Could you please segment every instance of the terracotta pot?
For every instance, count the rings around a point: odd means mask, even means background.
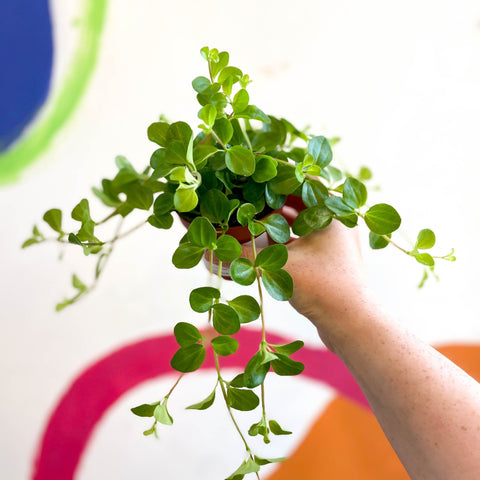
[[[289,224],[291,226],[299,212],[305,208],[300,196],[288,196],[285,205],[279,209],[272,212],[262,218],[266,218],[275,213],[279,213],[283,215]],[[229,228],[227,234],[237,239],[240,244],[247,246],[251,244],[251,234],[247,226],[235,226]],[[256,237],[255,242],[257,248],[263,248],[273,243],[267,233],[265,232]],[[230,273],[230,262],[222,262],[222,279],[231,280]],[[213,260],[213,272],[216,276],[218,272],[218,261],[214,255]],[[210,259],[207,251],[204,257],[204,265],[209,271],[210,263]],[[191,223],[180,216],[181,223],[187,228]],[[218,235],[222,232],[217,229]],[[291,237],[289,242],[295,239]]]

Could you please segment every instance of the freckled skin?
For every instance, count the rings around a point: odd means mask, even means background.
[[[349,229],[334,221],[328,228],[291,242],[288,246],[289,258],[286,268],[294,279],[294,293],[291,304],[315,325],[324,344],[341,359],[354,376],[365,394],[377,419],[412,480],[480,480],[480,385],[463,371],[384,312],[367,285],[356,230]],[[244,249],[245,256],[252,256],[248,249]]]

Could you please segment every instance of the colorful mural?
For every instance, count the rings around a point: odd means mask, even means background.
[[[112,164],[114,156],[122,152],[147,162],[150,149],[145,136],[146,126],[163,112],[173,119],[190,115],[185,98],[199,49],[206,44],[227,49],[253,74],[255,95],[264,97],[273,114],[280,98],[288,112],[344,138],[339,146],[339,160],[368,164],[413,228],[421,221],[438,232],[446,247],[455,246],[458,262],[439,271],[442,280],[419,293],[415,288],[419,272],[392,254],[364,252],[373,287],[390,311],[480,381],[480,313],[477,302],[479,258],[471,253],[471,241],[480,235],[476,210],[479,200],[476,171],[480,149],[477,141],[480,69],[480,11],[476,0],[449,5],[409,0],[397,8],[379,0],[327,2],[246,1],[227,7],[222,0],[165,2],[109,2],[105,0],[5,0],[0,3],[0,203],[2,226],[0,237],[0,339],[2,392],[0,477],[39,480],[109,478],[112,458],[125,459],[136,473],[123,478],[157,478],[165,465],[162,451],[152,460],[153,468],[139,466],[147,441],[156,454],[155,439],[142,437],[140,423],[136,431],[107,430],[105,421],[118,422],[115,414],[126,397],[153,381],[161,381],[171,373],[168,360],[176,346],[171,333],[173,324],[188,316],[185,299],[171,287],[174,283],[197,286],[206,274],[201,268],[186,280],[170,263],[170,255],[165,253],[184,233],[179,224],[165,238],[143,232],[108,265],[109,272],[89,299],[57,316],[54,306],[64,293],[70,272],[83,266],[84,259],[46,248],[19,249],[43,211],[53,207],[69,208],[70,195],[86,194]],[[268,305],[272,339],[303,338],[307,345],[296,357],[306,364],[305,378],[323,395],[306,395],[287,407],[294,419],[308,426],[290,447],[292,456],[270,473],[269,479],[404,480],[408,478],[371,413],[358,386],[340,361],[323,347],[310,326],[289,307]],[[178,479],[211,479],[208,469],[195,468],[203,459],[197,448],[181,439],[192,461],[192,472]],[[234,370],[258,343],[255,330],[241,333],[245,350],[223,361]],[[74,31],[75,45],[64,49],[65,34]],[[232,17],[244,27],[241,35],[232,34]],[[465,172],[460,193],[451,176]],[[207,360],[203,368],[207,374],[213,365]],[[101,444],[96,435],[104,435],[108,442]],[[58,255],[64,258],[64,264],[54,263]],[[215,429],[226,420],[219,416]]]

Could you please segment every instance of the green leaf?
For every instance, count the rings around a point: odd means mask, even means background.
[[[373,206],[365,213],[365,221],[369,229],[373,232],[379,235],[386,235],[391,233],[398,229],[401,223],[401,218],[395,209],[390,205],[382,203]]]
[[[214,125],[217,114],[217,110],[213,105],[209,104],[207,104],[199,111],[198,116],[208,127],[212,127]]]
[[[228,52],[219,52],[216,61],[212,61],[210,65],[211,73],[213,78],[215,78],[220,71],[228,65],[229,57],[229,56]]]
[[[218,238],[215,250],[214,251],[215,256],[221,261],[226,262],[230,262],[239,257],[242,252],[242,248],[239,242],[233,237],[229,235],[223,235]]]
[[[248,224],[248,228],[251,234],[252,235],[256,237],[263,233],[265,231],[265,227],[260,223],[256,221],[249,221]]]
[[[319,230],[327,227],[331,223],[332,219],[332,213],[328,208],[320,206],[316,206],[305,209],[302,213],[302,216],[307,226],[313,230]]]
[[[260,470],[260,466],[250,457],[245,460],[236,471],[231,474],[226,480],[239,480],[243,479],[246,474],[257,472]]]
[[[157,216],[161,216],[168,213],[174,209],[174,195],[170,192],[166,192],[161,194],[155,199],[154,206],[154,214]]]
[[[70,233],[68,237],[68,239],[69,243],[70,243],[81,246],[83,247],[83,243],[80,240],[75,234],[71,233]]]
[[[272,179],[276,176],[277,172],[277,168],[278,162],[271,157],[266,155],[262,155],[257,157],[255,171],[252,176],[254,181],[260,183],[266,182]]]
[[[362,207],[366,203],[367,199],[367,192],[366,188],[364,184],[358,180],[352,177],[348,177],[345,181],[343,187],[343,199],[347,205],[355,209]]]
[[[198,343],[184,347],[181,347],[174,355],[171,360],[171,366],[176,370],[185,373],[194,371],[198,369],[202,365],[204,361],[206,356],[206,352],[204,346]]]
[[[325,199],[325,204],[328,208],[330,210],[334,213],[339,216],[348,216],[354,214],[354,209],[350,206],[346,204],[342,198],[334,196]]]
[[[217,78],[218,83],[223,84],[227,79],[230,75],[233,79],[233,83],[237,82],[241,79],[243,75],[241,70],[236,67],[230,66],[223,68],[223,70],[219,73],[218,80]]]
[[[170,174],[177,164],[171,162],[167,154],[167,149],[163,148],[155,150],[150,159],[150,165],[154,170],[152,177],[157,179],[165,177]]]
[[[255,267],[260,268],[265,271],[272,272],[276,272],[280,270],[286,263],[288,258],[288,253],[287,249],[284,245],[280,244],[277,244],[268,246],[260,251],[257,256],[255,262]]]
[[[194,90],[198,93],[201,93],[212,85],[209,79],[205,77],[201,76],[195,78],[192,82],[192,86]]]
[[[325,201],[329,196],[328,190],[321,182],[307,178],[303,184],[302,189],[302,199],[306,207],[313,207],[318,205],[323,206]]]
[[[131,207],[140,209],[145,210],[149,210],[152,205],[153,201],[153,192],[148,188],[143,187],[139,182],[135,182],[123,186],[122,190],[127,196],[126,204]]]
[[[174,195],[174,205],[175,209],[179,212],[188,212],[192,210],[197,206],[198,202],[198,198],[194,186],[184,186],[180,185],[177,189]]]
[[[312,155],[316,164],[322,168],[326,167],[330,163],[332,159],[332,151],[330,145],[328,141],[325,137],[321,136],[316,136],[311,139],[308,143],[308,153]]]
[[[147,134],[149,140],[163,147],[166,147],[168,143],[167,140],[167,132],[170,126],[168,123],[162,122],[155,122],[148,127]]]
[[[295,361],[291,359],[286,355],[278,354],[277,359],[272,361],[271,364],[272,368],[277,375],[284,376],[291,376],[300,374],[304,369],[304,364],[300,362]]]
[[[256,278],[256,274],[252,262],[248,259],[240,257],[233,261],[230,267],[230,274],[233,280],[237,283],[244,286],[250,285],[254,282]]]
[[[262,281],[268,293],[275,299],[280,301],[284,301],[288,300],[292,297],[293,293],[293,281],[290,275],[284,270],[280,270],[273,272],[267,271],[263,271],[262,277]]]
[[[229,336],[223,335],[225,336],[220,336],[212,339],[211,343],[213,349],[217,355],[226,356],[230,355],[236,352],[238,348],[239,344],[237,340]]]
[[[263,465],[274,463],[278,463],[283,461],[287,458],[283,457],[267,459],[256,456],[255,457],[255,461],[257,464],[262,466]]]
[[[62,214],[61,210],[57,209],[51,209],[44,213],[43,219],[53,230],[61,234],[63,233],[62,228]]]
[[[72,284],[75,289],[82,293],[87,291],[88,289],[88,287],[80,280],[76,274],[73,274],[72,277]]]
[[[435,244],[436,239],[433,231],[429,229],[422,229],[419,233],[417,237],[417,240],[414,248],[423,250],[432,248]]]
[[[233,135],[233,127],[231,123],[228,119],[224,118],[218,118],[215,122],[213,126],[213,130],[222,142],[225,145],[229,143]]]
[[[245,226],[253,219],[257,212],[255,207],[253,204],[249,203],[245,203],[240,206],[237,211],[237,219],[240,224],[240,225]]]
[[[200,209],[202,216],[207,217],[212,222],[218,224],[223,224],[227,222],[230,211],[230,202],[224,193],[217,189],[211,189],[201,196]]]
[[[314,230],[306,223],[305,218],[305,214],[306,210],[304,210],[300,212],[294,220],[292,226],[292,232],[296,235],[301,236],[305,236],[311,233]]]
[[[263,383],[268,372],[270,368],[270,362],[264,362],[263,352],[259,351],[250,359],[245,368],[243,379],[244,386],[250,388],[254,388],[258,386]]]
[[[253,391],[235,388],[228,386],[227,389],[227,401],[230,407],[242,411],[249,411],[255,409],[259,404],[259,398]]]
[[[290,228],[288,223],[286,219],[280,214],[272,214],[260,221],[261,224],[264,225],[270,237],[276,242],[281,244],[287,242],[290,238]]]
[[[245,109],[248,105],[249,101],[249,96],[248,92],[244,89],[240,89],[235,95],[232,104],[233,111],[236,113],[240,113],[245,110]]]
[[[266,123],[270,123],[270,118],[259,108],[254,105],[250,105],[247,107],[240,113],[235,114],[235,118],[247,118],[255,120],[258,120]]]
[[[195,404],[189,406],[185,408],[187,409],[204,410],[205,410],[209,408],[214,402],[215,398],[215,388],[205,399]]]
[[[218,303],[213,305],[213,325],[216,331],[222,335],[232,335],[238,332],[240,328],[239,318],[235,310],[231,307],[224,304]]]
[[[242,295],[237,297],[230,301],[227,301],[228,305],[232,307],[237,313],[239,318],[240,323],[247,323],[251,322],[255,320],[259,317],[260,313],[260,307],[256,299],[249,295]]]
[[[274,420],[270,420],[269,422],[269,426],[271,431],[274,435],[289,435],[293,433],[290,431],[283,430],[279,423]]]
[[[189,227],[187,233],[188,240],[194,245],[208,249],[213,249],[216,243],[217,236],[216,231],[212,224],[207,218],[201,217],[196,217],[192,222]]]
[[[157,406],[154,411],[154,415],[153,415],[156,421],[165,425],[171,425],[173,424],[173,420],[167,409],[167,399],[165,399],[162,403]]]
[[[279,164],[277,167],[277,176],[268,182],[269,187],[273,193],[284,195],[289,195],[294,193],[298,188],[301,185],[295,175],[294,169],[284,165]]]
[[[140,417],[153,417],[155,409],[160,403],[161,402],[156,402],[152,404],[143,404],[133,408],[131,408],[131,412],[136,415]]]
[[[167,213],[167,214],[159,216],[155,215],[151,215],[147,220],[149,224],[156,228],[163,229],[170,229],[173,224],[173,216],[169,213]]]
[[[185,242],[180,245],[175,251],[172,258],[172,261],[175,266],[180,269],[186,269],[191,268],[195,266],[200,262],[203,257],[204,253],[204,248],[199,246],[193,245],[189,242]]]
[[[431,255],[427,253],[422,253],[416,252],[413,254],[416,260],[423,265],[430,266],[428,267],[432,267],[435,265],[435,261]]]
[[[229,386],[241,388],[245,386],[243,380],[244,375],[245,374],[241,373],[237,375],[229,382]]]
[[[195,344],[202,340],[202,337],[198,329],[193,325],[189,323],[185,322],[180,322],[175,325],[174,330],[174,335],[178,344],[182,347],[186,347],[190,345]]]
[[[205,145],[201,144],[203,145],[198,145],[194,148],[193,153],[193,160],[198,170],[204,167],[207,162],[207,159],[212,155],[219,151],[215,146],[211,145]]]
[[[218,289],[211,287],[201,287],[193,290],[190,294],[189,301],[191,308],[195,311],[199,313],[204,313],[208,311],[213,306],[214,300],[220,298],[220,292]]]
[[[375,233],[370,231],[369,234],[369,244],[372,249],[381,249],[387,247],[389,243],[387,239],[380,235],[375,234]],[[388,235],[389,239],[391,236],[389,233]]]
[[[267,205],[271,207],[274,210],[280,209],[285,204],[286,200],[286,195],[278,194],[272,192],[270,187],[268,183],[265,187],[265,198]]]
[[[303,347],[304,343],[303,341],[298,340],[287,344],[281,345],[270,345],[271,347],[275,349],[277,353],[283,354],[288,356],[294,353]]]
[[[234,173],[238,175],[249,176],[253,174],[255,170],[255,158],[252,152],[246,148],[239,145],[235,145],[226,151],[225,161],[228,169]]]

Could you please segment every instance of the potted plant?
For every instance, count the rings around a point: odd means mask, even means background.
[[[207,349],[212,349],[218,376],[209,396],[187,408],[202,410],[209,408],[218,397],[222,398],[246,450],[245,460],[227,479],[240,479],[249,473],[258,473],[262,465],[282,460],[259,458],[250,448],[247,435],[238,428],[234,411],[250,411],[260,406],[259,421],[250,427],[248,435],[261,435],[267,444],[272,436],[289,434],[265,409],[264,381],[271,372],[280,376],[299,375],[305,366],[291,357],[304,345],[300,340],[282,346],[269,343],[265,329],[263,298],[265,292],[278,301],[288,301],[292,295],[293,280],[284,268],[288,257],[287,243],[292,235],[303,236],[326,227],[333,221],[339,221],[351,229],[363,220],[370,231],[370,247],[378,249],[393,245],[425,266],[423,282],[433,270],[436,258],[454,260],[453,252],[437,258],[426,251],[435,245],[435,234],[429,229],[420,230],[413,248],[401,248],[390,237],[400,226],[401,218],[392,206],[382,203],[367,207],[367,189],[364,183],[371,173],[364,167],[355,179],[332,165],[332,139],[307,134],[285,119],[266,114],[250,101],[248,90],[249,78],[239,68],[229,65],[229,53],[205,47],[200,50],[208,66],[208,75],[194,78],[192,85],[200,105],[198,134],[183,121],[170,123],[163,119],[148,126],[148,138],[157,145],[146,168],[139,173],[123,156],[115,158],[118,171],[112,179],[105,179],[92,191],[112,212],[102,220],[94,221],[91,216],[89,201],[83,198],[70,213],[79,226],[74,232],[63,231],[61,209],[48,209],[43,218],[56,234],[55,240],[80,246],[85,254],[98,256],[93,283],[88,286],[74,274],[72,282],[77,294],[57,304],[57,311],[76,302],[93,288],[101,274],[116,242],[147,223],[158,229],[169,229],[173,223],[173,212],[177,213],[188,229],[173,253],[172,261],[179,269],[190,269],[205,259],[211,274],[228,277],[241,286],[258,285],[258,298],[243,293],[232,299],[224,299],[220,289],[207,285],[186,293],[193,311],[205,314],[206,328],[180,321],[173,330],[179,347],[171,360],[171,365],[179,374],[177,381],[161,400],[131,408],[133,413],[142,417],[151,417],[153,423],[144,435],[156,434],[157,424],[171,425],[173,420],[168,410],[168,401],[183,376],[198,369],[205,360]],[[259,320],[261,332],[258,350],[235,378],[225,378],[221,368],[221,357],[235,354],[239,345],[235,336],[242,326]],[[147,212],[144,222],[122,233],[121,224],[123,219],[138,209]],[[101,225],[120,218],[117,233],[109,240],[99,239]],[[25,247],[48,240],[35,225],[32,235],[23,245]],[[242,256],[242,242],[251,245],[251,259]],[[264,248],[258,249],[258,239],[262,236],[268,239]]]

